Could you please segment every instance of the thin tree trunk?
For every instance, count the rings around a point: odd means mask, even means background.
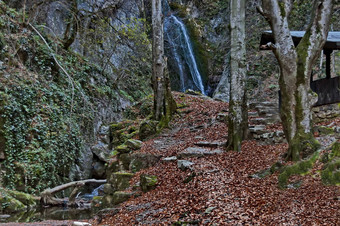
[[[164,55],[164,32],[163,25],[162,4],[162,0],[152,0],[152,16],[153,38],[152,48],[153,54],[153,60],[152,81],[154,92],[154,108],[153,115],[154,119],[161,122],[161,127],[167,126],[172,116],[176,109],[176,104],[171,94],[170,79],[166,69],[166,59]]]
[[[231,31],[231,52],[230,56],[231,70],[231,79],[230,94],[229,113],[228,136],[228,149],[232,149],[236,151],[241,151],[241,146],[242,140],[246,138],[247,134],[248,126],[247,100],[246,95],[246,77],[247,71],[245,39],[245,0],[231,0],[231,15],[230,19]]]
[[[154,119],[160,121],[163,115],[164,89],[163,85],[164,83],[164,73],[165,69],[164,52],[164,33],[163,29],[162,6],[162,0],[152,0],[152,16],[153,38],[152,48],[153,52],[153,63],[152,78],[154,93]]]
[[[281,70],[279,82],[281,93],[281,105],[280,114],[283,124],[285,135],[289,145],[288,151],[286,155],[287,160],[297,161],[311,154],[319,148],[319,144],[313,136],[312,125],[312,106],[317,102],[317,96],[310,88],[310,75],[312,71],[312,67],[320,53],[327,37],[330,19],[333,6],[333,0],[315,0],[314,5],[312,19],[308,27],[304,36],[297,47],[295,49],[288,25],[288,17],[293,6],[291,0],[280,1],[278,0],[262,0],[262,9],[259,10],[267,20],[271,26],[275,42],[275,44],[267,43],[272,49],[278,61]]]

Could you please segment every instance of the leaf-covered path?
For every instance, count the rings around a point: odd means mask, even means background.
[[[131,199],[120,206],[121,210],[115,215],[106,217],[99,222],[94,220],[90,223],[101,225],[133,225],[137,224],[156,225],[162,224],[167,225],[181,222],[196,225],[236,225],[240,224],[261,225],[340,225],[340,187],[322,185],[318,171],[323,165],[318,161],[311,174],[302,177],[298,176],[293,177],[291,181],[303,180],[299,189],[290,188],[285,190],[278,189],[278,172],[263,179],[252,178],[250,175],[267,168],[276,162],[282,160],[282,155],[286,150],[287,144],[273,145],[261,145],[251,140],[243,143],[241,152],[224,152],[219,154],[202,157],[185,158],[194,163],[193,170],[181,171],[177,165],[177,161],[167,162],[161,161],[153,167],[137,173],[131,182],[131,186],[137,184],[141,173],[157,175],[158,179],[158,186],[153,190],[138,197]],[[189,147],[198,147],[194,144],[200,141],[216,142],[225,142],[227,135],[227,126],[222,120],[228,109],[228,104],[198,97],[175,94],[177,102],[181,106],[180,113],[173,121],[170,128],[158,137],[144,142],[141,152],[156,154],[165,157],[175,156]]]

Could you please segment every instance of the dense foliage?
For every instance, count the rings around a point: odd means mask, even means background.
[[[2,120],[0,120],[0,134],[6,142],[5,151],[6,160],[0,164],[5,172],[1,179],[7,187],[37,194],[41,190],[68,181],[72,175],[72,168],[78,161],[78,157],[93,136],[93,120],[101,113],[96,110],[96,105],[102,99],[112,103],[113,107],[119,108],[119,100],[123,98],[132,101],[137,100],[149,93],[148,82],[148,71],[138,70],[139,61],[135,60],[135,64],[126,65],[129,69],[123,70],[123,75],[115,80],[103,68],[103,63],[95,60],[96,64],[92,64],[85,58],[71,51],[66,51],[60,48],[58,40],[52,38],[44,32],[44,26],[34,25],[43,36],[42,37],[29,26],[21,21],[24,16],[0,1],[0,81],[2,85],[0,89],[0,112]],[[125,35],[127,40],[133,42],[139,42],[143,48],[149,48],[147,36],[138,36],[135,26],[131,24],[119,30],[120,35]],[[130,79],[130,83],[119,84],[118,81]],[[149,63],[145,58],[142,62],[147,69]],[[143,24],[136,20],[134,24]],[[43,40],[47,40],[47,45]]]

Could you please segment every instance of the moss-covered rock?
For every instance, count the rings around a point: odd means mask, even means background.
[[[139,132],[139,136],[141,140],[144,140],[157,133],[157,127],[158,123],[157,121],[147,120],[143,122],[142,122],[140,126]]]
[[[143,143],[142,141],[133,139],[130,139],[126,141],[125,144],[127,147],[133,150],[137,150],[140,149]]]
[[[335,185],[340,185],[340,143],[338,142],[333,145],[332,150],[328,157],[328,163],[326,164],[325,165],[321,173],[321,178],[324,184]]]
[[[121,154],[125,153],[129,153],[131,149],[126,145],[124,144],[122,145],[120,145],[115,148],[116,151]]]
[[[157,186],[157,182],[158,182],[157,176],[153,175],[140,174],[140,185],[141,189],[143,192],[147,192],[153,189]]]
[[[319,128],[318,126],[318,132],[321,134],[325,135],[329,135],[334,134],[334,129],[324,126],[320,126]]]
[[[27,209],[27,206],[17,199],[10,195],[8,190],[5,190],[0,188],[0,212],[9,213],[20,211]]]
[[[161,156],[158,156],[150,154],[137,153],[131,155],[131,160],[129,168],[132,172],[137,172],[141,170],[155,165],[160,160]]]
[[[36,201],[33,196],[22,192],[9,190],[8,193],[14,198],[18,200],[26,206],[31,208],[32,207],[36,206]]]
[[[112,174],[111,174],[109,179],[108,182],[108,183],[112,184],[113,189],[116,191],[122,191],[126,189],[130,186],[129,182],[134,175],[133,173],[123,172],[116,172]]]
[[[103,207],[111,207],[119,204],[126,201],[134,195],[134,193],[124,192],[120,191],[118,191],[113,194],[114,195],[107,195],[103,197],[102,201]]]
[[[119,158],[120,165],[123,169],[128,171],[129,169],[129,168],[131,161],[131,155],[129,154],[121,154],[120,153]]]

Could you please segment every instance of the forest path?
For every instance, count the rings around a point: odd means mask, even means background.
[[[340,191],[338,186],[323,186],[318,172],[323,164],[318,161],[310,174],[305,176],[293,176],[291,183],[301,182],[299,189],[293,189],[279,190],[278,185],[278,172],[263,179],[249,177],[253,174],[269,167],[278,161],[282,161],[282,155],[287,149],[287,144],[262,145],[253,140],[245,141],[242,146],[242,152],[219,152],[211,155],[195,156],[185,156],[181,155],[185,150],[198,148],[204,144],[213,144],[212,147],[204,147],[208,152],[221,149],[220,145],[227,140],[227,126],[224,122],[228,109],[228,104],[200,97],[176,93],[175,98],[180,108],[168,130],[158,136],[143,143],[140,152],[159,155],[163,158],[175,156],[179,159],[186,160],[193,163],[190,167],[179,169],[179,160],[167,161],[161,161],[154,166],[136,173],[131,182],[132,186],[138,184],[140,174],[146,174],[158,176],[158,185],[155,189],[121,204],[120,211],[114,215],[104,217],[101,222],[91,221],[96,225],[130,225],[141,224],[156,225],[163,224],[167,225],[187,223],[191,225],[225,225],[248,224],[275,225],[283,224],[294,225],[310,225],[315,224],[340,225]]]

